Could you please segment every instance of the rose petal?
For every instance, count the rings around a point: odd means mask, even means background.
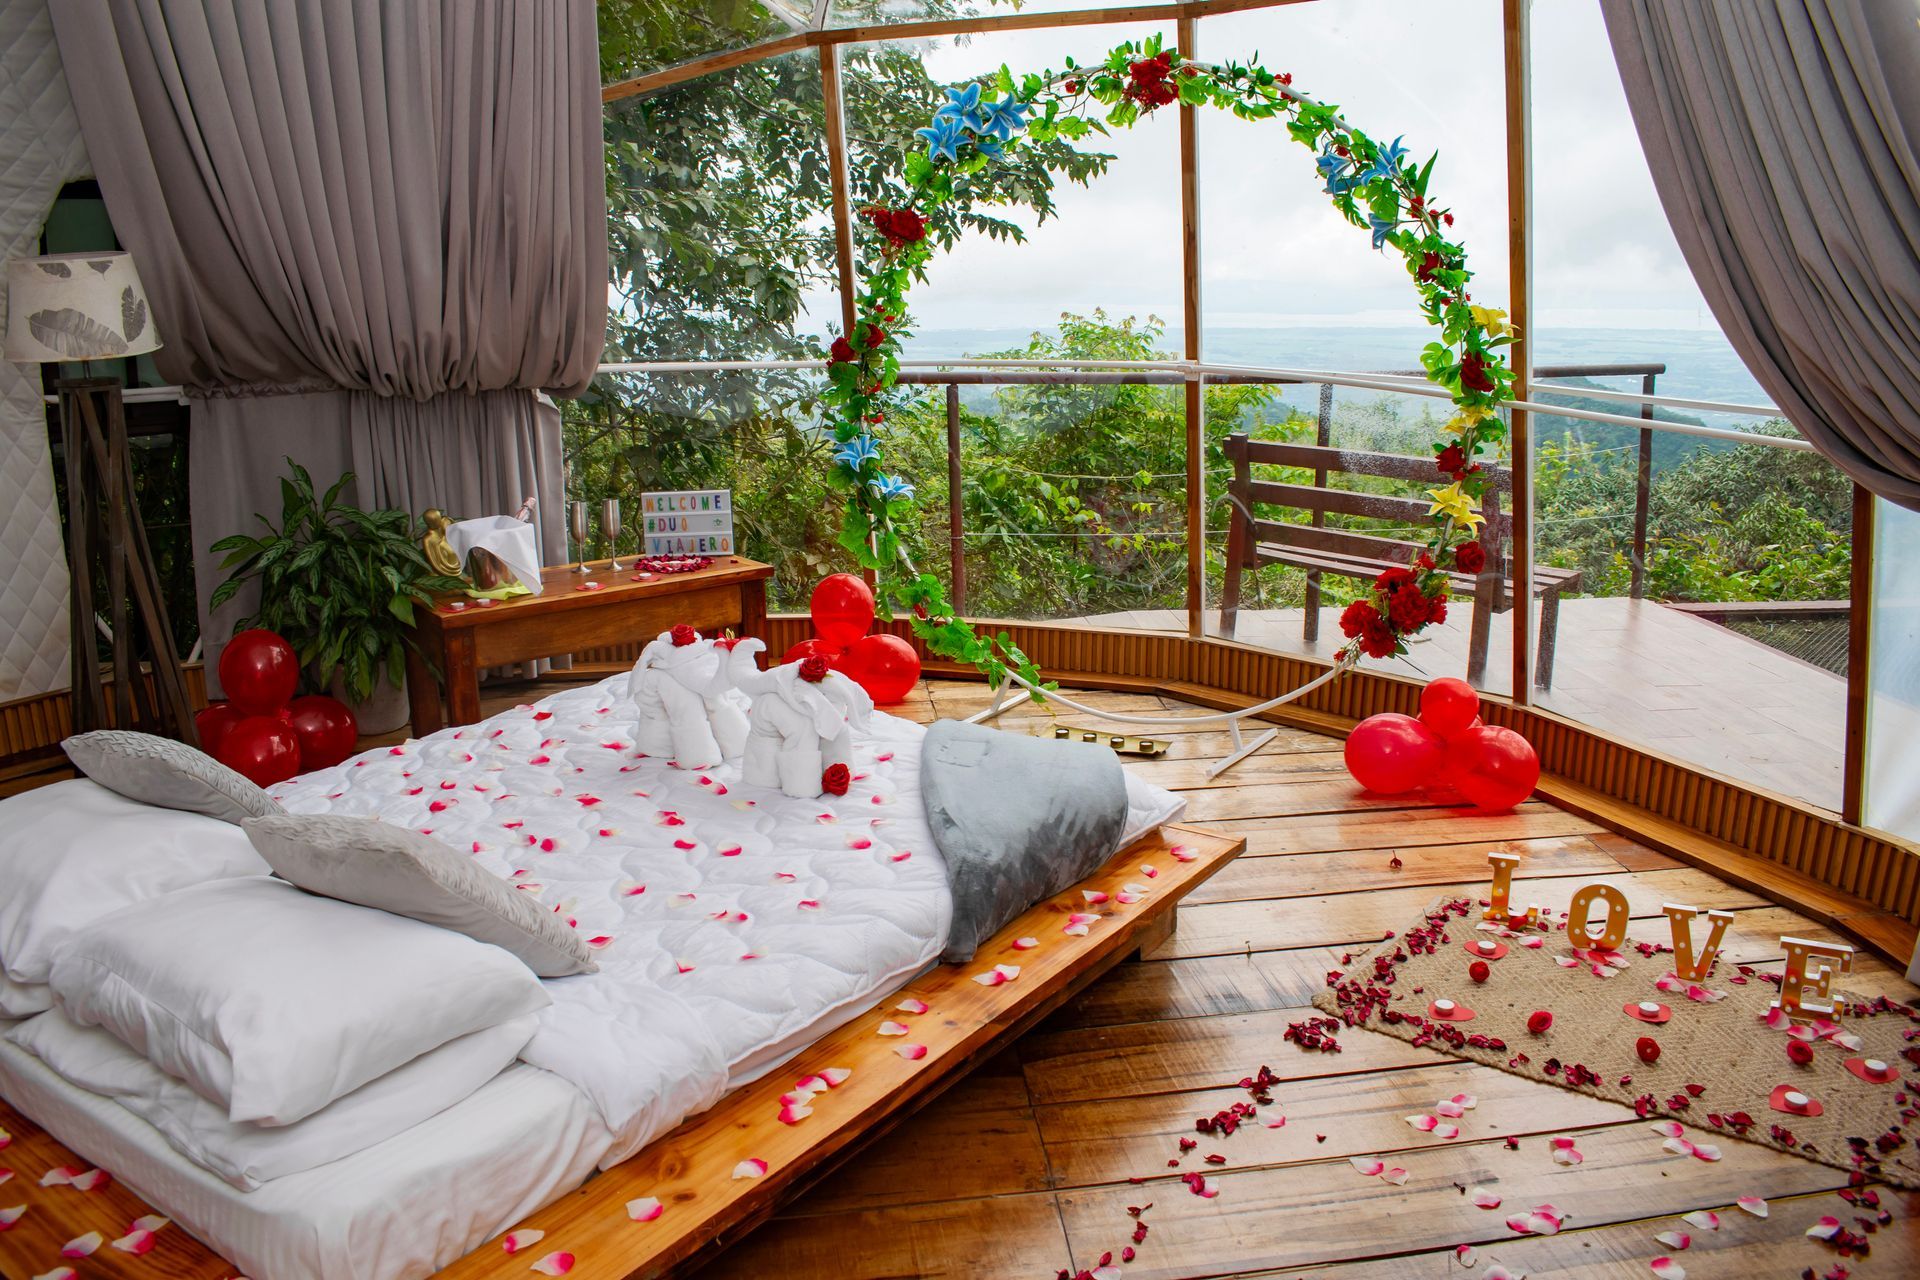
[[[1407,1124],[1422,1132],[1432,1132],[1438,1125],[1438,1120],[1433,1115],[1419,1114],[1404,1117]]]
[[[58,1266],[51,1270],[34,1276],[32,1280],[76,1280],[77,1274],[72,1267]]]
[[[1658,1133],[1667,1138],[1681,1138],[1684,1132],[1683,1126],[1676,1121],[1668,1119],[1655,1122],[1650,1126],[1654,1132]]]
[[[1485,1187],[1477,1187],[1472,1190],[1472,1201],[1476,1207],[1486,1210],[1496,1209],[1502,1204],[1502,1197]]]
[[[1691,1243],[1691,1235],[1687,1233],[1669,1230],[1656,1234],[1655,1238],[1657,1242],[1674,1251],[1683,1251],[1689,1248]]]
[[[634,1199],[627,1202],[625,1207],[630,1219],[636,1222],[650,1222],[659,1218],[663,1212],[664,1206],[657,1198],[648,1196]]]
[[[759,1178],[767,1172],[769,1166],[765,1160],[757,1158],[750,1158],[737,1163],[732,1174],[734,1180]]]
[[[1367,1176],[1377,1176],[1384,1171],[1386,1167],[1383,1161],[1369,1157],[1349,1157],[1350,1164],[1359,1172]]]
[[[0,1208],[0,1231],[4,1231],[12,1227],[26,1212],[28,1207],[24,1204]]]
[[[143,1256],[152,1250],[157,1240],[156,1234],[152,1230],[135,1229],[109,1243],[111,1248],[137,1256]]]
[[[877,1029],[877,1034],[881,1036],[903,1036],[909,1033],[910,1028],[906,1025],[897,1021],[888,1020],[881,1023]]]
[[[1832,1216],[1823,1216],[1814,1225],[1807,1228],[1805,1233],[1807,1237],[1824,1241],[1830,1241],[1838,1234],[1842,1227],[1840,1220]]]
[[[1720,1219],[1717,1213],[1707,1210],[1700,1210],[1683,1215],[1682,1220],[1698,1229],[1706,1231],[1713,1231],[1719,1229]]]
[[[1768,1203],[1764,1198],[1757,1196],[1741,1196],[1736,1199],[1736,1207],[1752,1215],[1763,1219],[1769,1217],[1769,1208]]]
[[[503,1252],[512,1255],[530,1247],[544,1238],[546,1233],[539,1229],[523,1228],[508,1233],[502,1237]]]
[[[1527,1280],[1528,1273],[1512,1271],[1497,1262],[1490,1265],[1484,1275],[1484,1280]]]
[[[840,1067],[828,1067],[817,1074],[826,1081],[829,1088],[837,1088],[847,1080],[852,1074],[851,1069]]]
[[[1012,943],[1013,949],[1021,951],[1029,950],[1038,947],[1040,941],[1036,938],[1030,936],[1018,938]]]
[[[546,1255],[531,1265],[530,1270],[548,1276],[559,1276],[569,1273],[575,1264],[575,1257],[571,1252],[556,1251]]]
[[[895,1006],[896,1010],[915,1015],[923,1014],[929,1011],[930,1006],[923,1001],[916,998],[910,998],[900,1002]]]
[[[84,1258],[93,1254],[105,1241],[101,1233],[94,1231],[75,1238],[63,1245],[60,1250],[61,1256],[69,1258]]]
[[[904,1044],[895,1047],[895,1052],[904,1059],[916,1061],[924,1058],[928,1051],[926,1046],[917,1044]]]
[[[1409,1178],[1409,1174],[1406,1169],[1398,1167],[1391,1167],[1380,1174],[1381,1180],[1396,1185],[1404,1185]]]
[[[1686,1273],[1684,1268],[1671,1257],[1661,1256],[1651,1260],[1649,1265],[1654,1274],[1662,1280],[1685,1280]]]

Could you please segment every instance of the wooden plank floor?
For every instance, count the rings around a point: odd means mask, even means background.
[[[1647,600],[1582,596],[1562,602],[1552,689],[1536,692],[1538,705],[1590,725],[1612,736],[1757,786],[1836,810],[1840,805],[1846,723],[1844,679],[1734,631]],[[1409,655],[1364,665],[1421,680],[1465,673],[1472,606],[1461,600],[1445,624],[1424,633]],[[1317,642],[1304,643],[1300,609],[1248,609],[1240,612],[1235,639],[1278,651],[1329,659],[1343,642],[1335,610],[1324,614]],[[1511,687],[1511,611],[1492,618],[1486,691],[1506,695]],[[1185,611],[1142,610],[1087,619],[1093,626],[1186,632]],[[1920,712],[1887,698],[1875,713],[1920,730]],[[1218,611],[1206,613],[1210,634],[1218,629]]]
[[[1831,936],[1811,920],[1540,802],[1495,818],[1440,804],[1363,797],[1341,770],[1338,741],[1284,728],[1277,743],[1211,786],[1201,766],[1226,751],[1224,732],[1175,733],[1168,758],[1128,767],[1191,798],[1193,819],[1247,836],[1250,850],[1184,905],[1177,934],[1144,961],[1126,963],[1017,1044],[798,1200],[703,1272],[704,1278],[1035,1277],[1095,1267],[1107,1250],[1129,1280],[1248,1275],[1383,1280],[1482,1276],[1494,1260],[1533,1277],[1650,1277],[1658,1231],[1691,1231],[1693,1248],[1675,1255],[1690,1279],[1822,1276],[1840,1262],[1855,1280],[1913,1275],[1920,1266],[1920,1196],[1877,1190],[1894,1222],[1873,1235],[1871,1257],[1844,1260],[1802,1232],[1825,1213],[1853,1224],[1843,1173],[1748,1144],[1725,1140],[1722,1162],[1673,1161],[1629,1110],[1362,1032],[1343,1032],[1341,1054],[1307,1053],[1282,1040],[1341,954],[1403,927],[1435,892],[1481,890],[1489,849],[1519,852],[1527,899],[1562,909],[1577,886],[1602,875],[1627,891],[1638,937],[1664,938],[1660,902],[1675,899],[1734,911],[1726,952],[1739,962],[1778,965],[1778,935]],[[1234,1083],[1265,1063],[1282,1079],[1258,1121],[1220,1142],[1195,1133],[1193,1122],[1247,1097]],[[1402,1117],[1461,1091],[1479,1096],[1460,1140],[1443,1144],[1409,1129]],[[925,684],[898,713],[922,720],[984,707],[979,684]],[[1506,1214],[1549,1201],[1569,1216],[1561,1235],[1521,1239],[1503,1225]],[[1920,995],[1887,965],[1865,957],[1852,987],[1906,999]],[[1158,696],[1088,694],[1099,706],[1146,712],[1189,709]],[[1404,1186],[1360,1175],[1348,1159],[1374,1153],[1409,1172]],[[1549,1160],[1547,1136],[1578,1132],[1585,1163],[1566,1169]],[[1147,1204],[1148,1233],[1131,1264],[1117,1261],[1135,1226],[1127,1208]],[[1507,1199],[1498,1213],[1476,1209],[1460,1188],[1488,1184]],[[1677,1215],[1708,1207],[1724,1214],[1719,1232],[1688,1228]],[[1765,1221],[1732,1209],[1734,1198],[1755,1193],[1772,1202]],[[1207,1174],[1220,1194],[1200,1199],[1177,1179],[1189,1170]],[[1047,713],[1022,707],[1001,724],[1045,723]],[[1181,1136],[1199,1137],[1200,1147],[1171,1168]],[[1461,1243],[1478,1250],[1472,1269],[1454,1258]]]

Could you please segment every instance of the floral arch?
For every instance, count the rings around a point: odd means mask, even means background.
[[[1478,537],[1486,475],[1480,458],[1496,455],[1507,429],[1496,409],[1512,396],[1512,374],[1499,350],[1517,339],[1503,312],[1472,305],[1464,248],[1446,237],[1455,219],[1427,194],[1434,159],[1416,165],[1398,139],[1383,146],[1292,86],[1292,77],[1249,64],[1185,60],[1155,39],[1118,46],[1101,63],[1015,77],[1004,66],[993,78],[947,91],[948,100],[917,134],[925,146],[907,155],[903,198],[860,211],[870,233],[881,237],[883,267],[866,279],[856,298],[856,324],[831,344],[824,404],[835,442],[834,477],[848,495],[841,542],[867,568],[884,572],[881,606],[910,614],[913,629],[937,656],[980,667],[996,684],[1010,672],[1032,689],[1041,679],[1036,667],[1004,637],[985,637],[952,612],[943,583],[915,566],[897,531],[913,510],[914,486],[884,469],[881,432],[898,395],[898,338],[907,326],[907,293],[934,253],[926,238],[929,216],[965,192],[970,180],[1030,140],[1071,139],[1130,125],[1165,105],[1215,106],[1247,119],[1278,119],[1294,141],[1314,152],[1316,171],[1337,212],[1371,234],[1374,249],[1402,254],[1426,320],[1439,332],[1421,355],[1427,376],[1450,392],[1457,410],[1433,445],[1436,466],[1427,549],[1412,565],[1380,574],[1369,597],[1346,608],[1336,670],[1349,668],[1363,655],[1382,658],[1406,651],[1406,639],[1446,616],[1449,571],[1477,573],[1485,559]]]

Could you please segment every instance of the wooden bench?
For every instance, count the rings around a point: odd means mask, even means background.
[[[1270,564],[1287,564],[1307,571],[1303,635],[1309,644],[1317,639],[1322,575],[1328,573],[1369,581],[1389,567],[1409,565],[1424,548],[1422,543],[1329,526],[1329,515],[1370,518],[1419,527],[1427,524],[1430,503],[1425,499],[1343,489],[1328,484],[1331,475],[1383,478],[1436,488],[1442,479],[1431,458],[1338,449],[1329,446],[1255,441],[1240,432],[1226,438],[1225,451],[1234,466],[1229,491],[1232,506],[1221,612],[1221,632],[1227,638],[1234,636],[1244,571]],[[1467,679],[1479,685],[1485,674],[1491,616],[1514,607],[1507,553],[1511,538],[1511,516],[1502,510],[1501,497],[1511,490],[1508,470],[1489,466],[1490,484],[1483,502],[1485,519],[1481,540],[1488,558],[1481,574],[1448,573],[1454,601],[1473,600]],[[1531,594],[1542,602],[1535,679],[1540,688],[1550,688],[1560,597],[1580,585],[1579,570],[1535,564]],[[1253,478],[1254,465],[1291,467],[1312,472],[1311,485]],[[1310,513],[1306,524],[1259,518],[1257,507],[1288,507]]]

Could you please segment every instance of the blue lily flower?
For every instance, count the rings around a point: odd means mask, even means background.
[[[1365,175],[1369,179],[1385,177],[1390,178],[1398,176],[1400,162],[1409,154],[1402,144],[1402,138],[1398,137],[1390,145],[1380,150],[1373,164]]]
[[[879,452],[877,445],[871,436],[863,434],[841,445],[834,454],[834,461],[857,475],[869,460],[877,459]]]
[[[980,110],[982,86],[976,82],[961,89],[946,89],[947,102],[939,108],[934,117],[936,122],[943,119],[956,119],[971,130],[977,131],[984,127],[984,120]]]
[[[1001,141],[991,133],[981,133],[974,138],[974,145],[979,153],[990,158],[997,158],[1003,153],[1003,147]]]
[[[1351,190],[1362,182],[1359,175],[1348,172],[1349,160],[1328,150],[1317,158],[1316,165],[1325,180],[1325,189],[1328,195],[1339,195]]]
[[[1377,250],[1381,249],[1388,237],[1397,227],[1397,219],[1391,217],[1383,218],[1377,214],[1369,212],[1368,219],[1372,232],[1372,247]]]
[[[957,148],[967,140],[967,129],[957,117],[936,115],[930,126],[915,130],[915,136],[927,141],[929,157],[937,160],[943,157],[951,161],[958,161]]]
[[[982,132],[994,136],[1003,142],[1011,141],[1013,134],[1026,128],[1025,115],[1030,105],[1009,96],[986,105],[982,112]]]
[[[883,475],[869,482],[869,488],[877,496],[885,501],[911,499],[915,493],[915,488],[912,484],[897,476]]]

